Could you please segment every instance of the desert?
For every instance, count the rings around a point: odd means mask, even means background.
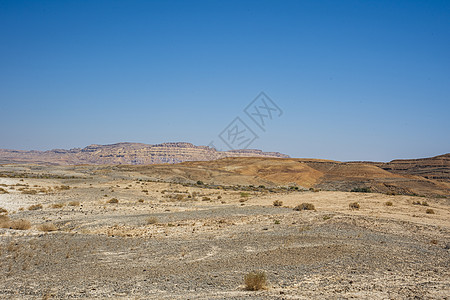
[[[0,297],[10,299],[55,299],[68,298],[91,299],[341,299],[355,298],[376,299],[446,299],[450,293],[450,219],[448,182],[389,173],[371,164],[350,164],[352,176],[347,175],[348,163],[341,172],[326,173],[318,161],[278,158],[253,158],[249,157],[155,165],[76,165],[4,164],[0,166],[2,225],[0,230],[1,280]],[[263,286],[252,291],[244,280],[245,276],[259,272],[264,275]],[[363,172],[365,178],[374,177],[378,180],[363,182],[357,172]],[[376,191],[384,181],[392,190]],[[434,192],[430,189],[430,183],[436,184]]]

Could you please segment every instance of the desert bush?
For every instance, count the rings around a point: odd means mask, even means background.
[[[202,201],[209,201],[212,199],[209,197],[204,196],[203,198],[202,196]]]
[[[42,204],[35,204],[37,205],[32,205],[28,207],[28,210],[38,210],[43,208]]]
[[[217,197],[218,200],[222,199],[222,196],[220,195],[218,196]]]
[[[2,213],[6,213],[9,212],[5,209],[0,207],[0,214]]]
[[[253,271],[245,275],[244,280],[245,285],[245,289],[249,291],[256,291],[261,290],[267,287],[267,277],[264,271]]]
[[[67,204],[70,206],[79,206],[80,204],[80,202],[78,201],[71,201]]]
[[[301,204],[295,207],[294,209],[295,211],[308,210],[315,210],[315,206],[313,204],[309,203],[301,203]]]
[[[55,203],[51,205],[51,209],[52,208],[56,209],[64,207],[64,203]]]
[[[8,191],[2,188],[0,188],[0,194],[5,194],[10,193]]]
[[[419,201],[413,201],[412,204],[415,205],[421,205],[421,202]]]
[[[389,206],[393,206],[393,203],[390,201],[388,201],[384,203],[386,204],[384,205]]]
[[[0,227],[3,228],[8,228],[18,230],[26,230],[31,228],[31,223],[27,220],[22,219],[16,220],[9,220],[9,218],[3,218],[3,222],[0,218]]]
[[[247,192],[240,192],[240,197],[245,198],[247,198],[251,195]]]
[[[358,202],[353,202],[349,204],[349,208],[353,210],[357,210],[361,207],[360,206]]]
[[[58,230],[58,228],[52,223],[45,223],[43,224],[42,224],[38,226],[38,230],[46,232],[49,232]]]
[[[280,225],[280,220],[274,220],[274,224],[278,225],[279,223]]]
[[[321,189],[317,189],[312,187],[308,189],[311,191],[314,192],[319,192],[320,190]]]
[[[148,193],[148,190],[144,189],[145,190],[141,190],[143,191],[141,192]]]
[[[278,200],[274,200],[276,201],[273,201],[273,206],[282,206],[283,205],[283,201]]]
[[[151,225],[149,224],[156,224],[160,221],[157,220],[159,219],[155,217],[150,217],[146,220],[147,224]]]
[[[367,193],[371,193],[371,189],[368,187],[356,187],[358,188],[354,188],[350,191],[353,192]]]
[[[106,202],[112,204],[116,204],[120,201],[118,199],[114,198],[111,199]]]
[[[425,201],[424,201],[420,204],[424,206],[429,206],[429,204]]]
[[[9,226],[10,218],[6,215],[0,215],[0,228],[9,228]]]
[[[139,203],[143,203],[144,201],[144,199],[139,199],[138,201]]]
[[[435,214],[434,210],[432,209],[427,209],[426,212],[428,214]]]
[[[57,189],[62,190],[69,190],[70,188],[70,186],[66,185],[62,185],[58,187],[57,188]]]
[[[199,180],[199,182],[198,180],[196,184],[199,185],[204,185],[204,183],[203,182]]]

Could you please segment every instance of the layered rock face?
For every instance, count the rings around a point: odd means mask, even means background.
[[[276,152],[263,152],[260,150],[253,150],[249,149],[228,151],[216,151],[215,149],[205,146],[196,146],[190,143],[179,142],[181,143],[167,143],[152,145],[137,143],[120,143],[109,145],[91,145],[82,149],[78,148],[68,150],[62,149],[57,149],[46,151],[24,151],[0,149],[0,163],[18,162],[25,163],[44,163],[65,165],[76,164],[101,164],[110,165],[123,164],[142,165],[168,163],[178,163],[186,161],[206,161],[229,157],[261,157],[288,158],[289,156]]]
[[[394,160],[388,163],[382,163],[376,164],[381,168],[392,173],[403,174],[415,175],[424,177],[428,179],[432,179],[442,181],[450,182],[450,153],[446,154],[429,158],[416,159]]]

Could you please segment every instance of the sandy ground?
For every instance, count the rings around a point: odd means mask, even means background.
[[[318,192],[246,192],[155,182],[138,181],[135,174],[97,174],[90,169],[88,174],[75,168],[72,173],[58,173],[62,178],[0,178],[0,186],[5,192],[0,195],[0,204],[11,220],[26,219],[32,223],[28,230],[0,229],[0,299],[15,299],[110,298],[117,299],[372,299],[450,299],[450,198],[432,198],[405,196],[390,196],[372,193]],[[268,281],[267,287],[260,291],[246,291],[243,277],[253,270],[265,271]],[[294,207],[302,203],[312,203],[316,210],[294,211]],[[42,230],[42,224],[53,224],[57,230],[49,232]],[[352,211],[348,205],[357,201],[361,207]],[[41,204],[42,208],[29,210],[31,205]],[[275,200],[283,203],[280,207],[272,205]],[[114,198],[119,203],[107,203]]]

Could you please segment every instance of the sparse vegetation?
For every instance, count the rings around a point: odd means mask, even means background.
[[[5,209],[0,207],[0,214],[5,213],[9,212]]]
[[[78,201],[71,201],[67,204],[70,206],[79,206],[80,204],[80,202]]]
[[[245,285],[245,289],[249,291],[256,291],[264,289],[267,287],[267,277],[265,272],[263,271],[254,271],[245,275],[244,280]]]
[[[2,188],[0,188],[0,194],[7,194],[10,193],[6,190]]]
[[[273,206],[282,206],[283,205],[283,201],[279,200],[275,200],[274,202],[273,200]]]
[[[144,203],[144,199],[140,199],[139,198],[138,203]]]
[[[109,200],[108,199],[107,203],[112,204],[116,204],[120,201],[118,199],[114,198],[113,198]]]
[[[159,219],[155,217],[150,217],[146,220],[147,224],[151,225],[152,224],[156,224],[160,221],[157,220]]]
[[[295,207],[294,209],[295,211],[308,210],[315,210],[315,206],[313,204],[309,203],[301,203],[301,204]]]
[[[435,214],[435,211],[432,209],[427,209],[426,212],[428,214]]]
[[[35,204],[37,205],[32,205],[28,207],[28,210],[32,211],[33,210],[38,210],[43,208],[42,204]]]
[[[58,209],[64,207],[64,203],[55,203],[51,205],[51,208]]]
[[[354,188],[350,191],[353,192],[367,193],[371,193],[372,192],[370,188],[368,187],[356,187],[358,188]]]
[[[7,216],[3,216],[5,215],[1,216],[0,217],[0,228],[8,228],[16,230],[27,230],[31,228],[31,223],[27,220],[23,219],[15,220],[9,220],[11,219]]]
[[[59,229],[52,223],[45,223],[43,224],[42,224],[38,226],[38,230],[42,231],[47,232],[57,231]]]
[[[358,210],[360,208],[360,204],[357,202],[353,202],[349,204],[349,208],[352,210]]]
[[[240,192],[240,197],[245,198],[247,198],[251,195],[247,192]]]
[[[384,203],[386,204],[384,205],[389,206],[393,206],[393,203],[390,201],[388,201]]]

